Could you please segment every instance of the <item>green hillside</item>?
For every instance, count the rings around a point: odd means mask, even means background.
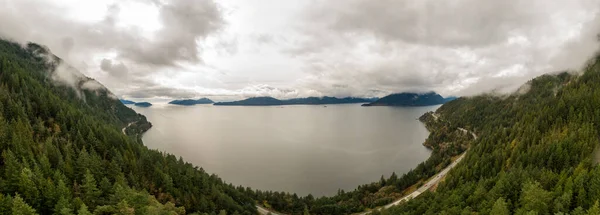
[[[400,176],[393,174],[373,183],[359,186],[353,191],[339,191],[337,195],[329,197],[300,196],[283,192],[257,191],[228,184],[215,175],[209,175],[202,169],[171,155],[148,149],[141,142],[140,135],[152,126],[145,118],[125,106],[109,91],[93,80],[64,65],[44,47],[32,43],[26,47],[0,39],[0,214],[218,214],[257,214],[255,204],[292,214],[351,214],[387,204],[402,196],[450,163],[451,159],[466,151],[466,158],[454,168],[434,192],[427,192],[408,202],[376,214],[599,214],[600,186],[599,148],[600,120],[600,58],[596,58],[578,75],[568,74],[546,75],[533,79],[518,93],[511,95],[483,95],[447,102],[434,113],[428,113],[420,118],[431,132],[424,145],[433,150],[432,156],[413,170]],[[56,73],[65,69],[73,77],[66,82],[57,81]],[[475,139],[461,129],[473,131],[479,138]]]
[[[209,175],[201,169],[170,155],[146,148],[137,137],[151,126],[143,116],[126,107],[110,92],[96,82],[63,65],[60,60],[43,47],[32,43],[25,47],[1,39],[0,44],[0,149],[1,153],[0,184],[0,214],[109,214],[180,214],[196,212],[238,214],[257,214],[253,200],[244,194],[247,189],[226,184],[217,175]],[[66,84],[56,81],[56,69],[65,69],[73,79]],[[125,132],[129,135],[124,135],[121,129],[130,124]]]
[[[597,160],[600,126],[600,58],[594,58],[580,76],[564,73],[556,75],[544,75],[530,81],[524,89],[530,88],[526,93],[504,96],[484,95],[468,98],[463,98],[447,103],[436,111],[440,119],[447,122],[453,127],[463,127],[473,131],[479,135],[479,139],[472,143],[466,157],[448,176],[435,192],[429,192],[409,202],[382,212],[381,214],[600,214],[599,204],[600,196],[600,167]]]

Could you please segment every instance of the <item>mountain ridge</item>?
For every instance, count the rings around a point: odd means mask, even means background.
[[[202,98],[198,99],[189,99],[173,100],[168,103],[169,104],[178,105],[189,106],[199,104],[212,104],[215,102],[210,99],[206,98]]]
[[[254,97],[242,100],[229,102],[220,102],[214,103],[214,105],[221,106],[268,106],[291,105],[316,105],[337,104],[341,104],[364,103],[369,102],[375,100],[375,98],[367,98],[345,97],[341,98],[324,96],[325,97],[310,97],[281,100],[271,97]]]
[[[246,188],[229,185],[217,176],[208,174],[202,169],[172,155],[149,149],[141,143],[141,134],[152,126],[146,118],[123,104],[112,93],[95,81],[82,75],[74,70],[68,72],[69,77],[76,76],[74,83],[55,77],[60,69],[71,68],[47,50],[38,44],[23,45],[0,39],[0,146],[2,166],[0,173],[0,214],[113,214],[118,214],[125,211],[129,214],[163,214],[208,213],[216,212],[249,215],[258,213]]]
[[[456,99],[455,97],[444,98],[440,95],[434,92],[420,93],[402,92],[404,93],[395,93],[381,98],[376,101],[366,104],[361,106],[425,106],[438,105],[443,104],[449,101]]]

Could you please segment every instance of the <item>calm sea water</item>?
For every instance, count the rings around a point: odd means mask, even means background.
[[[249,186],[255,189],[281,191],[305,195],[310,193],[316,196],[335,194],[338,189],[353,190],[359,185],[376,181],[383,175],[388,176],[394,171],[399,175],[410,170],[429,157],[430,153],[422,144],[428,135],[426,127],[416,119],[425,112],[436,110],[440,106],[418,107],[362,107],[358,104],[340,105],[253,107],[230,107],[206,105],[186,106],[163,105],[159,104],[148,108],[132,107],[136,111],[146,116],[153,126],[143,137],[144,144],[151,148],[156,149],[180,156],[185,160],[203,168],[209,173],[217,174],[226,181],[238,185]]]

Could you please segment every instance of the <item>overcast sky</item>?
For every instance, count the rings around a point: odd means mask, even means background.
[[[46,45],[56,54],[87,75],[96,79],[121,98],[178,98],[207,97],[219,100],[229,100],[253,96],[272,96],[280,98],[311,96],[381,96],[393,92],[416,91],[435,91],[443,95],[471,95],[496,89],[509,91],[537,75],[562,70],[579,68],[598,48],[596,35],[600,32],[600,0],[411,0],[334,0],[328,1],[314,0],[109,0],[0,0],[0,36],[20,42],[31,41]]]

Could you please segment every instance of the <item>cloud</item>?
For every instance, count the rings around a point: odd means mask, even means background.
[[[540,74],[568,69],[578,69],[598,48],[595,35],[599,32],[600,21],[598,17],[600,0],[563,0],[550,2],[541,0],[480,1],[476,0],[436,1],[403,1],[385,0],[381,1],[349,0],[317,2],[303,13],[304,22],[300,31],[300,36],[287,51],[289,55],[302,60],[306,66],[305,70],[308,75],[301,83],[306,88],[335,94],[352,95],[364,95],[372,92],[385,93],[408,91],[424,91],[433,90],[448,95],[470,95],[486,91],[515,89],[528,80]],[[339,88],[340,84],[348,87]]]
[[[501,43],[508,37],[521,31],[530,31],[528,27],[538,25],[544,17],[537,15],[540,11],[532,8],[542,8],[546,1],[515,0],[503,1],[462,0],[448,1],[434,1],[430,0],[420,1],[392,0],[373,1],[363,0],[352,0],[348,1],[330,1],[319,10],[313,11],[314,19],[321,19],[332,20],[329,26],[334,29],[342,32],[372,35],[380,39],[393,42],[398,41],[415,44],[421,44],[437,46],[475,46]]]
[[[101,62],[100,67],[102,70],[107,72],[111,74],[112,76],[117,77],[122,77],[127,76],[128,70],[126,66],[121,62],[122,63],[117,63],[113,64],[112,60],[108,59],[103,59]]]
[[[102,83],[120,96],[185,98],[212,95],[225,99],[256,96],[272,96],[282,98],[298,96],[383,96],[389,93],[407,91],[435,91],[444,95],[471,95],[490,90],[511,91],[535,76],[545,73],[569,69],[578,69],[598,48],[596,35],[600,30],[600,0],[514,0],[498,1],[486,0],[420,1],[398,0],[347,0],[286,2],[233,0],[229,1],[199,0],[125,0],[121,1],[101,0],[90,2],[47,0],[0,0],[0,36],[21,42],[32,41],[45,45],[71,65]]]
[[[16,1],[0,0],[4,6],[0,8],[0,37],[23,43],[30,41],[46,45],[56,54],[77,68],[84,69],[85,74],[94,75],[94,65],[87,71],[89,65],[98,61],[100,69],[118,78],[122,78],[128,74],[134,74],[140,76],[150,76],[154,73],[162,71],[162,68],[176,68],[183,64],[202,64],[200,42],[208,36],[217,32],[225,25],[218,6],[213,0],[202,0],[190,1],[184,0],[160,1],[149,1],[127,0],[112,4],[105,4],[106,8],[94,8],[94,10],[105,10],[104,16],[99,19],[90,21],[84,21],[67,16],[72,10],[67,9],[68,5],[53,1],[29,0]],[[133,12],[132,7],[148,7],[148,11],[157,11],[156,22],[157,28],[149,31],[140,26],[132,25],[123,25],[123,19]],[[95,60],[97,55],[108,54],[112,60],[106,59],[99,61]],[[131,71],[132,68],[143,68],[143,71]],[[152,20],[148,20],[141,24],[152,24]],[[117,79],[105,79],[112,82]],[[128,10],[122,10],[126,6]],[[132,66],[127,67],[125,63]]]

